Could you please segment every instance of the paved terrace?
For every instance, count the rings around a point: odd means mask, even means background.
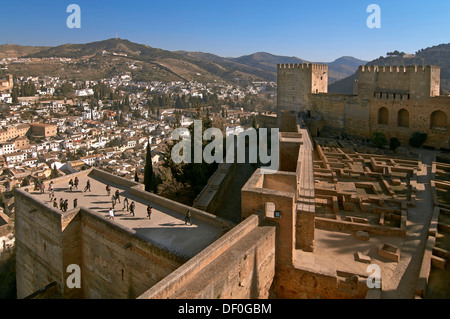
[[[59,209],[59,198],[69,199],[68,211],[73,210],[73,199],[78,198],[78,207],[85,207],[104,216],[106,220],[122,225],[155,242],[171,251],[190,258],[194,256],[222,235],[230,225],[214,216],[201,212],[201,219],[194,211],[191,218],[193,225],[185,225],[185,213],[189,207],[185,206],[182,213],[164,206],[161,202],[169,200],[159,198],[159,204],[132,194],[129,187],[125,185],[130,182],[115,176],[111,179],[117,182],[112,182],[110,178],[111,174],[102,172],[101,177],[91,172],[87,175],[78,173],[54,180],[54,189]],[[45,183],[45,193],[41,194],[32,187],[26,187],[33,196],[51,205],[48,188],[50,182],[48,179]],[[115,216],[113,221],[109,219],[109,210],[112,206],[111,199],[116,190],[119,190],[121,203],[117,202],[114,210]],[[129,205],[133,200],[136,205],[134,218],[123,206],[124,197],[128,197]],[[68,181],[78,175],[80,182],[77,190],[70,191]],[[151,219],[147,219],[147,204],[153,207]],[[91,185],[91,191],[83,192],[88,179]],[[105,188],[108,183],[112,187],[109,197]],[[177,206],[183,208],[183,204]],[[191,208],[191,212],[196,210]],[[121,184],[122,179],[125,183]]]

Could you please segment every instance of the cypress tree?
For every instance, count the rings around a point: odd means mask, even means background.
[[[151,153],[150,143],[148,143],[147,146],[146,158],[146,162],[144,170],[144,179],[145,191],[151,192],[153,183],[152,181],[154,174],[153,176],[153,171]]]

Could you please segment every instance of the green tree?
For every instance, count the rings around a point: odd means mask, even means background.
[[[145,191],[149,192],[153,190],[153,178],[154,174],[153,173],[153,169],[151,153],[150,143],[147,144],[146,155],[146,163],[144,169],[144,179]]]
[[[374,132],[372,135],[372,141],[375,145],[376,147],[380,148],[384,148],[384,147],[388,142],[387,138],[384,133],[380,132]]]
[[[136,169],[135,173],[135,177],[134,178],[135,182],[139,183],[139,177]]]
[[[53,179],[58,177],[59,176],[56,166],[56,164],[54,164],[52,168],[50,178]]]
[[[410,146],[415,147],[417,148],[422,146],[422,145],[427,139],[427,133],[424,133],[416,131],[417,132],[414,132],[409,140],[409,142]]]

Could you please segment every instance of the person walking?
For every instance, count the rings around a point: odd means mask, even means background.
[[[125,206],[127,211],[129,211],[129,202],[127,197],[125,197],[124,201],[124,205],[122,210],[125,210]]]
[[[135,203],[133,200],[130,205],[130,214],[132,214],[134,218],[135,215],[135,211],[134,213],[135,207]]]
[[[53,207],[57,209],[58,207],[57,199],[56,196],[53,200]]]
[[[65,199],[64,204],[64,211],[65,213],[68,209],[68,199]]]
[[[150,205],[148,205],[147,210],[147,215],[148,219],[151,219],[152,210],[152,206]]]
[[[120,203],[121,203],[120,198],[119,190],[116,190],[115,194],[116,200]]]
[[[77,199],[76,197],[73,201],[74,210],[77,206]]]
[[[78,186],[79,182],[78,177],[75,177],[74,182],[74,188],[78,190]]]
[[[114,211],[112,206],[109,211],[109,218],[113,220],[114,220]]]
[[[111,196],[110,195],[111,188],[109,184],[107,185],[106,186],[107,196]]]
[[[86,186],[84,190],[85,193],[88,189],[89,191],[90,192],[91,192],[90,185],[90,180],[87,180]]]
[[[44,182],[41,182],[40,188],[41,194],[44,194],[45,192],[45,186]]]
[[[73,179],[70,179],[69,184],[69,188],[71,192],[73,190],[73,186],[74,184]]]
[[[188,210],[185,217],[185,224],[186,226],[189,222],[190,225],[192,225],[191,217],[191,213],[190,210]]]
[[[50,202],[51,201],[53,201],[54,194],[54,190],[51,190],[49,193]]]
[[[59,202],[59,206],[60,210],[63,210],[63,200],[64,202],[63,198],[60,198]]]
[[[49,186],[48,191],[51,192],[54,190],[54,183],[52,180],[49,184]]]
[[[115,209],[116,201],[114,194],[111,198],[112,205],[113,209],[114,207]]]

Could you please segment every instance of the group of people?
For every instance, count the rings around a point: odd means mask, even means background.
[[[75,177],[74,181],[73,179],[70,179],[69,182],[69,190],[72,191],[74,190],[72,189],[77,189],[78,191],[78,186],[79,182],[78,177]]]
[[[53,207],[57,209],[58,208],[65,213],[68,209],[68,199],[59,198],[59,205],[54,191],[54,182],[50,181],[48,189],[50,201],[53,203]],[[117,202],[121,203],[119,190],[117,189],[114,193],[111,198],[111,206],[109,210],[109,215],[110,219],[114,219],[114,209]],[[129,205],[129,201],[128,197],[124,197],[123,206],[122,210],[129,212],[134,218],[136,205],[133,200]],[[68,185],[69,183],[69,190],[72,192],[74,188],[78,190],[79,180],[76,176],[75,179],[70,179]],[[41,194],[45,193],[45,186],[44,182],[38,180],[35,185],[35,189],[37,188]],[[185,216],[185,225],[189,224],[192,225],[191,213],[189,209]],[[151,205],[147,205],[147,218],[151,219],[152,212],[153,208]],[[91,191],[91,186],[88,178],[83,192]],[[106,186],[107,196],[111,196],[111,187],[108,183]],[[78,200],[76,197],[73,201],[73,208],[76,208],[78,205]]]
[[[69,204],[67,203],[69,202],[68,199],[66,199],[60,198],[59,203],[59,209],[64,212],[66,212],[68,209]],[[53,207],[57,209],[58,209],[58,202],[56,197],[52,199],[53,205]],[[78,201],[76,197],[73,201],[73,208],[75,209],[78,205],[77,201]]]

